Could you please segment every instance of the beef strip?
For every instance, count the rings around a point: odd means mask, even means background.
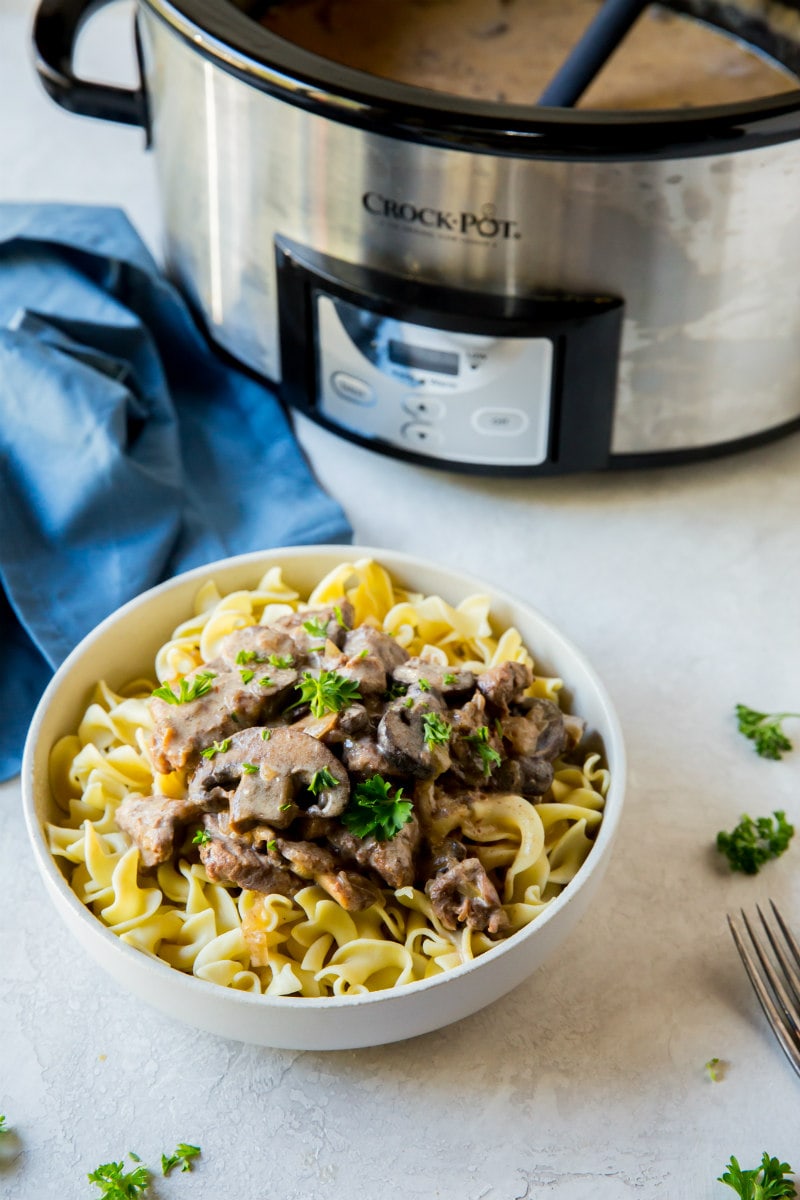
[[[342,746],[342,758],[349,773],[361,778],[366,778],[378,773],[387,778],[397,777],[403,774],[402,768],[383,754],[370,735],[354,738],[346,737]]]
[[[352,628],[354,620],[354,607],[343,597],[337,604],[307,608],[279,618],[274,622],[272,627],[288,634],[293,641],[297,653],[308,655],[329,641],[341,651],[346,633]],[[314,633],[303,627],[308,623],[325,627],[324,635]]]
[[[290,863],[292,871],[302,879],[313,880],[349,911],[360,911],[374,904],[380,897],[379,889],[370,881],[357,874],[340,870],[341,865],[330,850],[308,841],[292,841],[279,837],[275,843],[277,852]]]
[[[345,860],[373,870],[393,889],[413,884],[416,873],[416,859],[420,844],[420,827],[417,818],[413,816],[392,839],[379,841],[372,837],[362,839],[357,837],[341,826],[332,828],[328,835],[329,842]]]
[[[425,685],[436,691],[450,704],[464,703],[473,691],[475,686],[475,677],[471,671],[459,669],[451,665],[443,666],[415,656],[393,670],[392,677],[398,683],[420,687],[425,690]]]
[[[408,653],[390,636],[368,625],[361,625],[347,632],[343,645],[343,652],[350,657],[354,657],[368,650],[368,656],[378,660],[386,673],[390,674],[403,663],[408,660]]]
[[[484,786],[489,790],[496,792],[506,792],[526,796],[540,796],[545,794],[551,786],[554,775],[553,764],[544,759],[523,756],[519,758],[508,757],[498,766]]]
[[[551,761],[564,751],[567,745],[567,736],[562,712],[556,704],[546,699],[533,699],[526,704],[523,716],[510,716],[502,721],[503,736],[516,755],[543,759]]]
[[[199,845],[199,854],[209,879],[213,882],[230,883],[249,890],[292,897],[303,885],[302,881],[289,871],[273,863],[270,858],[259,853],[245,841],[232,835],[225,814],[207,815],[203,818],[204,827],[211,836],[211,840]]]
[[[284,829],[303,810],[298,803],[302,789],[307,789],[316,773],[327,770],[337,783],[322,788],[303,809],[310,815],[335,816],[344,811],[349,797],[349,780],[342,764],[321,741],[291,727],[275,727],[265,741],[262,728],[249,729],[232,737],[230,747],[204,762],[195,773],[190,784],[190,795],[199,799],[208,796],[218,797],[220,791],[229,793],[231,828],[242,831],[259,822],[265,822]]]
[[[130,836],[139,849],[141,865],[148,869],[170,860],[174,855],[176,835],[184,825],[199,818],[214,802],[207,799],[188,798],[171,798],[159,795],[145,797],[130,796],[124,799],[116,810],[116,824]]]
[[[511,705],[521,701],[525,691],[531,684],[533,677],[530,668],[522,663],[509,661],[489,669],[478,676],[477,686],[481,693],[493,704],[504,713],[508,712]]]
[[[247,666],[254,667],[262,665],[275,667],[275,663],[270,663],[270,658],[289,659],[294,660],[296,653],[296,645],[286,631],[271,626],[253,625],[235,631],[224,638],[219,645],[219,657],[232,667]],[[236,661],[241,658],[246,661]],[[289,665],[295,665],[293,660]]]
[[[433,910],[446,929],[455,930],[462,924],[471,929],[482,930],[493,936],[508,927],[508,919],[501,905],[499,895],[478,858],[470,857],[460,861],[455,861],[426,882],[425,889],[430,899]]]
[[[502,764],[503,754],[503,743],[494,723],[486,712],[486,703],[482,694],[476,691],[472,699],[460,708],[452,712],[452,734],[450,746],[452,776],[462,785],[471,788],[493,789],[493,779]],[[500,756],[500,763],[488,755],[489,750]]]
[[[210,690],[196,699],[174,705],[156,696],[152,702],[154,729],[151,741],[151,753],[156,770],[163,773],[191,766],[197,762],[202,750],[242,729],[257,725],[271,718],[283,708],[296,682],[297,672],[293,669],[231,667],[225,659],[216,659],[186,676],[190,683],[203,671],[213,674]],[[253,668],[253,678],[246,682],[242,673]],[[262,678],[269,681],[268,687],[262,684]]]

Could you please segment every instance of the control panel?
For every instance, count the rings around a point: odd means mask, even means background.
[[[331,421],[359,433],[417,453],[456,462],[479,464],[536,465],[547,458],[553,364],[553,343],[547,338],[500,338],[444,330],[384,316],[318,291],[315,296],[319,411]]]

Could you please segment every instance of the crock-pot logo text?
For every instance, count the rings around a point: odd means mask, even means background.
[[[484,205],[479,212],[463,211],[459,212],[418,205],[406,200],[397,200],[369,190],[362,197],[363,206],[372,215],[435,231],[471,236],[489,240],[493,239],[506,240],[519,238],[518,223],[511,220],[498,218],[492,205]]]

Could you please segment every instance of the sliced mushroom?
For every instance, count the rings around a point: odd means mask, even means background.
[[[450,756],[447,744],[427,741],[424,717],[432,713],[441,714],[444,706],[434,693],[425,692],[392,702],[387,708],[378,726],[377,741],[379,750],[400,771],[419,779],[435,778],[450,767]]]
[[[443,666],[418,657],[413,657],[393,671],[392,676],[395,681],[424,692],[432,689],[439,693],[450,703],[458,704],[466,700],[475,688],[475,677],[471,671],[459,669],[454,666]]]
[[[301,812],[329,817],[339,815],[346,807],[349,796],[349,781],[343,765],[322,742],[293,727],[278,727],[270,730],[249,729],[233,737],[229,749],[210,759],[197,770],[190,784],[190,795],[217,794],[217,789],[232,792],[230,799],[231,827],[236,832],[262,821],[283,829]],[[301,807],[298,803],[301,792],[307,791],[316,774],[326,772],[336,783],[321,786],[309,803]]]

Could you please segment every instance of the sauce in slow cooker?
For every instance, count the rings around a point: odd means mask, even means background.
[[[389,79],[475,99],[523,104],[534,103],[598,10],[597,0],[286,0],[268,11],[262,23],[277,35],[331,60]],[[747,49],[741,42],[693,19],[654,6],[646,10],[581,99],[580,106],[595,109],[654,109],[728,103],[781,93],[797,86],[797,79],[783,67]]]

